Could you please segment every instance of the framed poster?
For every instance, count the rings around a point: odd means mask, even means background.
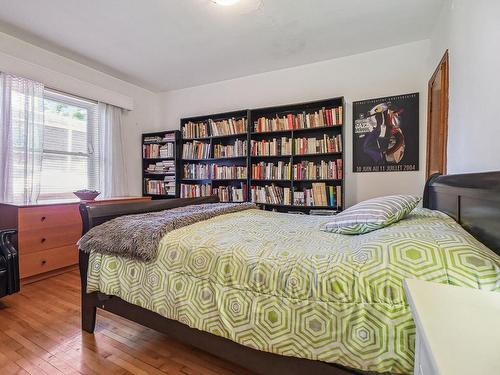
[[[408,94],[353,102],[353,172],[382,172],[415,171],[419,170],[419,93]]]

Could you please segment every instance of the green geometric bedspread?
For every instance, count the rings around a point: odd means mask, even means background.
[[[345,236],[319,231],[320,225],[329,219],[324,217],[282,214],[258,210],[250,210],[221,216],[172,231],[161,240],[158,260],[147,263],[94,253],[89,256],[88,292],[100,291],[148,309],[197,329],[209,332],[262,351],[336,363],[362,370],[410,374],[413,368],[415,328],[402,286],[406,277],[482,289],[500,291],[500,258],[477,241],[450,218],[441,213],[417,208],[405,219],[387,228],[359,236]]]

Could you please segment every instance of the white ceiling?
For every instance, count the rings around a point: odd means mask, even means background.
[[[240,4],[232,7],[216,6],[208,0],[0,0],[0,30],[128,81],[156,91],[172,90],[334,58],[428,38],[443,0],[241,0]]]

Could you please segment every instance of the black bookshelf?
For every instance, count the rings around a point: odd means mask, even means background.
[[[181,143],[183,147],[193,141],[205,143],[209,149],[208,154],[202,160],[192,155],[183,156],[181,147],[180,154],[179,167],[180,171],[179,186],[180,196],[189,196],[182,194],[180,185],[209,185],[214,189],[224,186],[242,187],[243,182],[246,186],[246,200],[251,200],[252,186],[261,186],[272,185],[291,188],[292,200],[289,204],[256,202],[261,208],[285,212],[294,211],[307,213],[311,210],[342,210],[345,199],[345,187],[344,132],[345,114],[344,97],[323,100],[248,110],[243,110],[181,119]],[[342,178],[312,179],[294,179],[293,174],[286,180],[272,179],[257,179],[252,176],[252,165],[259,162],[274,163],[281,161],[293,165],[302,161],[309,162],[322,162],[330,162],[340,160],[342,164],[340,170]],[[264,131],[256,131],[255,123],[260,117],[273,118],[291,115],[302,116],[333,108],[342,108],[332,125],[333,120],[330,116],[326,124],[308,124],[314,127],[305,127],[307,123],[293,124],[292,128]],[[339,206],[321,205],[314,205],[310,206],[293,204],[293,192],[311,189],[313,183],[325,183],[325,186],[333,186],[335,190],[338,185],[341,189],[340,196],[335,199],[341,202]],[[214,135],[208,131],[196,137],[182,133],[187,123],[207,123],[211,120],[216,121],[231,119],[246,118],[247,122],[246,131],[237,134],[223,135]],[[240,179],[193,178],[193,176],[184,176],[184,166],[189,165],[214,164],[221,166],[247,166],[247,179]],[[325,135],[329,137],[341,137],[340,150],[329,152],[299,154],[293,146],[294,140],[298,138],[311,138],[322,139]],[[292,141],[292,148],[289,155],[268,155],[252,156],[251,141],[270,140],[287,136]],[[235,156],[214,157],[214,147],[219,144],[226,145],[234,144],[236,140],[247,141],[246,156]],[[293,128],[296,124],[301,128]]]
[[[233,201],[231,197],[225,197],[220,191],[224,189],[243,189],[242,194],[243,201],[248,201],[248,174],[249,160],[248,156],[249,134],[249,110],[235,111],[181,119],[180,127],[181,131],[182,143],[180,163],[180,171],[181,177],[179,181],[179,189],[181,197],[191,197],[209,195],[207,190],[211,189],[213,195],[217,189],[221,201]],[[204,177],[194,176],[186,172],[186,168],[201,165],[209,167],[214,164],[221,168],[228,167],[240,167],[246,169],[246,178],[241,178],[237,177],[233,178],[216,178],[216,176]],[[221,134],[214,134],[210,126],[210,122],[221,122],[225,120],[239,121],[244,118],[244,128],[237,131]],[[215,148],[221,146],[231,146],[237,142],[247,142],[244,146],[244,153],[236,156],[232,155],[215,155]],[[196,155],[183,155],[183,149],[194,142],[199,142],[205,144],[208,149],[208,154],[200,158]],[[187,133],[183,130],[189,123],[200,124],[207,124],[207,133],[197,137]],[[198,188],[198,192],[193,191]]]
[[[178,198],[180,194],[179,189],[179,180],[180,176],[179,165],[179,160],[181,148],[180,137],[180,132],[177,130],[163,131],[142,134],[141,140],[142,148],[142,184],[143,196],[148,196],[154,199],[167,199]],[[155,148],[161,148],[172,147],[172,153],[167,155],[152,155],[151,148],[148,155],[146,148],[147,146],[151,147],[153,144]],[[151,171],[147,169],[151,165],[156,165],[160,166],[160,163],[164,163],[173,164],[173,169],[169,166],[167,171],[157,170],[159,171]],[[173,190],[168,188],[164,187],[165,191],[161,191],[160,185],[173,182]],[[149,181],[153,181],[158,190],[149,190]],[[150,141],[147,139],[155,139]],[[170,181],[165,181],[166,178]]]
[[[250,148],[249,153],[249,198],[253,187],[276,186],[280,188],[291,188],[291,200],[289,204],[284,204],[283,202],[273,203],[256,202],[261,208],[283,212],[296,211],[307,213],[311,210],[325,209],[341,211],[344,203],[345,189],[344,179],[345,175],[344,144],[345,140],[344,133],[345,114],[343,97],[309,102],[255,109],[250,111],[250,141],[271,141],[275,138],[287,137],[291,143],[291,153],[287,155],[261,156],[253,156]],[[302,162],[336,162],[340,160],[340,178],[308,179],[295,179],[293,175],[293,165]],[[328,190],[331,185],[336,193],[339,186],[341,188],[340,195],[335,197],[336,204],[332,206],[328,205],[294,205],[294,192],[301,192],[305,189],[312,189],[313,183],[324,183]],[[311,138],[322,139],[325,135],[330,138],[340,136],[341,140],[340,145],[341,150],[337,150],[329,152],[300,153],[295,147],[295,140],[301,138]],[[276,164],[282,162],[291,166],[291,172],[288,179],[278,179],[268,178],[258,179],[252,176],[252,165],[260,162]],[[255,128],[259,118],[267,118],[267,119],[288,117],[290,114],[293,118],[291,128],[259,131]],[[319,123],[308,124],[312,127],[296,128],[296,126],[308,126],[304,121],[299,121],[299,117],[323,112],[335,108],[339,112],[329,112],[328,116],[321,118]],[[327,201],[331,200],[327,190]],[[329,115],[334,114],[335,120]]]

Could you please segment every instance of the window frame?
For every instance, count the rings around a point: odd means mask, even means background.
[[[89,189],[98,187],[99,183],[99,173],[90,173],[91,170],[98,171],[99,167],[98,155],[99,147],[98,110],[98,103],[92,100],[61,92],[57,90],[45,87],[44,92],[44,101],[47,99],[61,104],[87,109],[87,152],[69,151],[64,151],[48,149],[43,144],[42,159],[46,155],[58,155],[82,157],[87,158],[88,167],[87,176],[88,181],[87,186]],[[75,198],[73,192],[56,192],[52,193],[40,193],[38,200],[51,200]],[[44,127],[49,126],[46,122],[44,117]]]

